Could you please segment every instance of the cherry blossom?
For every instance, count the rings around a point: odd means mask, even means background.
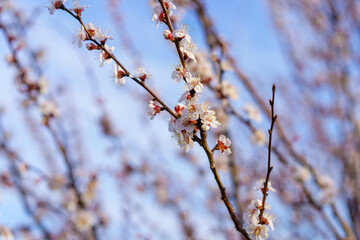
[[[180,116],[182,116],[182,112],[185,108],[185,105],[180,103],[176,105],[175,108],[174,107],[176,113]]]
[[[48,93],[48,83],[45,77],[43,76],[41,76],[38,83],[39,89],[40,94],[44,95]]]
[[[0,226],[0,231],[2,239],[5,240],[13,240],[15,239],[13,234],[11,230],[10,229],[10,228],[2,226],[1,228]]]
[[[95,224],[96,220],[94,215],[92,212],[84,210],[79,210],[75,215],[73,221],[76,228],[78,230],[82,232],[84,232],[90,230],[93,225]]]
[[[224,136],[225,135],[220,135],[217,142],[218,144],[218,148],[220,149],[221,153],[228,155],[232,154],[231,153],[231,151],[229,147],[231,144],[231,143],[230,139]]]
[[[100,51],[99,59],[101,63],[100,66],[102,66],[106,63],[110,63],[112,60],[110,53],[111,54],[115,49],[115,47],[109,47],[108,45],[104,45],[104,48],[108,51],[106,52],[103,50]],[[108,54],[109,52],[110,54]]]
[[[256,186],[254,188],[255,191],[261,190],[263,192],[265,180],[266,179],[262,178],[261,179],[256,181]],[[268,183],[266,192],[270,190],[270,191],[275,192],[277,191],[271,186],[271,182],[269,181]]]
[[[153,14],[152,21],[156,21],[156,24],[158,28],[159,23],[164,21],[165,17],[165,13],[164,13],[161,5],[159,2],[155,2],[153,5]],[[172,14],[172,10],[170,9],[176,9],[176,7],[172,2],[172,0],[164,0],[164,5],[167,11],[168,11],[168,15],[171,16]]]
[[[246,104],[244,107],[244,109],[247,114],[249,118],[249,119],[253,120],[257,122],[261,122],[261,114],[258,108],[255,106],[251,104]]]
[[[251,141],[256,144],[261,146],[266,144],[267,141],[266,134],[264,131],[258,129],[256,130],[255,130],[251,137]]]
[[[79,32],[75,34],[74,38],[74,42],[78,41],[78,46],[81,47],[82,47],[82,42],[85,41],[92,39],[100,42],[104,44],[108,39],[113,39],[113,37],[109,35],[108,36],[108,31],[105,31],[95,26],[91,23],[87,23],[89,24],[86,24],[86,31],[85,29],[83,26],[80,28]],[[88,34],[88,32],[90,34],[90,38]]]
[[[180,50],[183,54],[185,60],[191,60],[196,63],[196,58],[194,53],[197,49],[197,45],[191,42],[183,41],[181,42],[180,43]]]
[[[152,75],[146,72],[146,68],[144,66],[140,66],[136,71],[136,73],[134,77],[136,77],[143,81],[147,80],[145,79],[149,79],[153,76]]]
[[[186,41],[187,43],[191,43],[191,38],[188,32],[189,32],[189,27],[185,25],[182,25],[179,29],[173,30],[175,31],[171,34],[175,37],[178,38],[182,41]]]
[[[225,80],[223,80],[220,84],[219,88],[221,92],[221,94],[225,97],[227,97],[233,100],[239,99],[237,98],[239,97],[238,94],[237,89],[229,82]]]
[[[193,76],[192,75],[185,67],[184,69],[182,65],[177,65],[175,68],[175,69],[172,74],[172,79],[173,79],[177,82],[181,82],[185,77],[185,79],[189,79]]]
[[[186,91],[190,91],[194,89],[194,91],[198,93],[202,93],[204,88],[203,84],[201,83],[201,79],[198,75],[198,77],[192,77],[188,79],[186,80],[188,80],[184,87]]]
[[[51,0],[51,2],[48,8],[49,11],[52,16],[55,12],[55,10],[60,9],[66,1],[67,0]]]
[[[165,39],[172,41],[176,40],[175,39],[173,35],[170,30],[164,30],[163,35]]]
[[[220,124],[216,119],[216,115],[215,111],[211,110],[210,109],[210,104],[206,103],[204,104],[199,106],[198,109],[199,114],[200,112],[200,117],[202,124],[202,129],[205,131],[209,131],[210,129],[210,127],[217,128]]]
[[[159,103],[155,100],[150,100],[148,106],[148,114],[150,117],[150,119],[153,119],[157,113],[160,113],[163,109],[163,108],[160,103]]]
[[[59,111],[55,103],[51,101],[46,101],[41,104],[40,105],[40,109],[42,113],[44,116],[50,118],[50,117],[54,117],[56,118],[60,116]]]
[[[126,81],[125,78],[125,73],[121,67],[119,65],[115,64],[114,75],[116,85],[117,84],[124,85]]]
[[[73,0],[73,8],[70,9],[70,11],[74,11],[77,15],[81,16],[81,15],[85,8],[90,7],[87,5],[81,5],[81,0]]]
[[[266,225],[256,224],[251,224],[247,226],[246,230],[249,235],[249,237],[253,240],[264,240],[268,238],[268,228]]]

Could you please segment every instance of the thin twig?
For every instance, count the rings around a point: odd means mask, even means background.
[[[277,118],[277,115],[274,114],[275,93],[276,89],[276,86],[277,85],[273,84],[272,89],[272,98],[269,102],[271,107],[271,125],[269,131],[268,129],[269,135],[268,154],[268,162],[266,179],[264,183],[264,189],[262,190],[263,196],[262,203],[262,207],[260,210],[259,219],[261,222],[265,208],[265,205],[266,199],[268,195],[268,187],[270,176],[271,171],[273,170],[273,166],[271,166],[272,138],[274,126]]]

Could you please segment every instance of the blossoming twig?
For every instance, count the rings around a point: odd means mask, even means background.
[[[96,40],[92,38],[92,36],[83,22],[81,17],[80,15],[76,15],[63,5],[58,9],[61,9],[65,11],[75,18],[81,24],[85,31],[90,41],[94,43],[99,47],[112,59],[123,69],[125,73],[124,76],[128,77],[135,81],[135,82],[141,86],[157,101],[163,106],[164,110],[165,110],[170,113],[173,117],[178,118],[179,118],[177,114],[172,111],[148,86],[146,86],[145,82],[140,80],[135,77],[133,77],[130,73],[120,62],[105,46]]]

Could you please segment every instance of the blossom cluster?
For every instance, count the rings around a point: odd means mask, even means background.
[[[181,25],[173,31],[169,30],[165,30],[163,33],[164,38],[178,44],[181,56],[180,57],[183,62],[176,66],[172,74],[172,79],[177,82],[185,82],[184,90],[185,90],[179,100],[179,104],[175,105],[175,111],[178,117],[171,116],[169,120],[169,130],[177,141],[180,147],[186,151],[193,147],[194,143],[194,138],[199,131],[209,131],[211,127],[216,128],[221,124],[217,121],[215,111],[211,109],[210,104],[206,102],[200,103],[200,98],[204,88],[203,81],[200,75],[195,74],[191,72],[191,68],[187,68],[188,65],[196,63],[195,51],[197,50],[197,46],[193,41],[189,34],[189,27],[185,25]],[[153,21],[156,21],[157,26],[162,22],[166,23],[166,16],[160,3],[157,2],[153,8]],[[231,152],[228,146],[230,145],[231,141],[223,136],[218,140],[218,146],[222,147],[221,152],[225,154],[230,154]],[[155,115],[161,111],[159,104],[155,101],[150,101],[148,112],[152,119]],[[168,16],[172,16],[172,9],[176,9],[176,7],[171,0],[165,0],[164,3],[165,10],[167,11]]]
[[[274,222],[274,217],[268,213],[268,210],[271,209],[271,204],[265,203],[263,207],[263,202],[261,199],[257,199],[251,201],[247,208],[246,212],[244,214],[244,218],[246,226],[246,230],[250,238],[256,240],[264,240],[268,238],[268,233],[269,227],[274,231],[273,220]],[[268,194],[268,190],[269,191],[277,192],[271,185],[271,182],[269,181],[266,190],[264,187],[265,179],[261,179],[256,182],[256,186],[254,188],[255,191],[261,191],[263,195]],[[264,212],[261,214],[262,210]]]

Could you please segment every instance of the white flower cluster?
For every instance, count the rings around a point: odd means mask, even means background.
[[[274,230],[273,222],[275,218],[267,212],[271,208],[270,204],[266,203],[264,207],[261,199],[256,200],[252,200],[248,206],[247,210],[244,214],[244,219],[246,223],[245,228],[251,239],[256,240],[264,240],[268,238],[268,233],[269,227]],[[268,190],[275,192],[277,191],[271,186],[271,182],[269,182],[266,190],[264,189],[264,185],[265,179],[261,179],[256,182],[256,186],[254,188],[255,192],[260,190],[263,194],[267,194]],[[260,214],[262,210],[263,212],[260,220]]]

